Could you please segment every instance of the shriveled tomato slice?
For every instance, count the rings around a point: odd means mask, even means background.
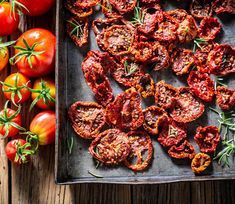
[[[184,128],[179,124],[173,121],[172,119],[168,117],[164,117],[160,122],[159,127],[159,132],[158,141],[162,146],[166,147],[170,147],[178,144],[187,137],[187,134]]]
[[[134,89],[136,88],[130,88],[124,92],[119,94],[112,103],[109,103],[106,108],[106,122],[111,125],[112,125],[121,129],[134,130],[138,128],[143,124],[144,120],[143,112],[142,111],[140,97],[139,93]]]
[[[195,151],[193,146],[192,146],[186,139],[183,143],[177,146],[175,145],[171,147],[168,151],[169,156],[176,159],[193,159],[195,155]]]
[[[172,109],[170,113],[171,116],[176,122],[185,123],[191,122],[197,119],[204,113],[204,108],[205,110],[204,104],[203,104],[193,96],[189,88],[183,87],[179,89],[179,94],[176,100],[175,106]]]
[[[205,17],[210,17],[212,14],[212,9],[211,0],[192,0],[191,4],[190,5],[190,12],[193,17],[199,19],[203,19]]]
[[[143,111],[144,117],[144,122],[143,126],[144,128],[149,134],[153,135],[157,135],[159,131],[159,125],[160,125],[162,121],[164,121],[166,120],[164,119],[168,117],[166,112],[164,111],[165,110],[156,106],[151,106],[147,108]]]
[[[206,153],[214,153],[220,141],[220,137],[218,129],[216,126],[211,126],[201,127],[202,126],[198,127],[196,131],[196,136],[195,134],[194,138],[199,147],[201,152]]]
[[[206,170],[211,163],[211,157],[208,155],[204,153],[197,153],[193,159],[191,163],[191,167],[192,171],[196,174],[200,174]]]
[[[134,56],[135,61],[138,62],[143,63],[147,63],[153,56],[153,51],[152,44],[148,42],[136,42],[136,40],[134,44],[131,52]]]
[[[165,12],[173,18],[179,23],[183,22],[186,18],[188,14],[186,10],[182,9],[174,9],[172,10],[167,11]]]
[[[70,106],[68,113],[69,118],[71,122],[73,128],[77,135],[85,139],[91,139],[95,138],[99,134],[102,127],[104,126],[105,122],[105,116],[103,108],[101,106],[94,102],[86,102],[78,101],[76,102]]]
[[[92,7],[96,5],[97,5],[100,0],[76,0],[75,4],[73,4],[81,8],[87,8]]]
[[[111,5],[121,14],[123,14],[133,11],[136,5],[137,1],[138,0],[109,0]]]
[[[142,171],[146,169],[149,165],[151,161],[153,153],[153,147],[151,139],[147,133],[143,131],[132,131],[128,133],[128,137],[130,144],[130,153],[129,155],[124,162],[125,165],[130,169],[134,171]]]
[[[66,0],[65,7],[68,11],[76,17],[79,18],[84,18],[91,15],[93,12],[93,11],[92,7],[90,7],[82,8],[76,5],[75,6],[76,0]]]
[[[207,73],[201,73],[197,71],[191,71],[189,76],[187,80],[189,86],[192,92],[198,97],[204,101],[209,102],[211,102],[213,99],[215,92],[214,87],[214,83],[210,77]]]
[[[141,76],[137,82],[136,87],[137,91],[140,93],[143,98],[145,98],[149,97],[154,96],[155,92],[155,84],[153,80],[149,74],[144,74],[146,75]]]
[[[215,14],[228,13],[235,14],[235,10],[234,1],[232,0],[214,0],[212,6],[213,4],[213,10],[217,13]]]
[[[228,110],[234,107],[235,105],[235,89],[227,88],[229,87],[220,86],[218,88],[217,86],[216,93],[216,97],[217,103],[221,109],[226,110]]]
[[[127,134],[117,129],[109,129],[99,134],[92,142],[89,148],[89,151],[92,156],[99,161],[106,165],[116,165],[122,162],[126,159],[130,152],[130,143]]]

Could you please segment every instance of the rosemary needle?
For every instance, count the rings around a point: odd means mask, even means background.
[[[92,173],[89,169],[88,172],[88,173],[93,176],[97,178],[103,178],[103,176],[95,174],[96,173]]]

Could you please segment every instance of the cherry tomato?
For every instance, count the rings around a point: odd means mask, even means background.
[[[32,109],[32,108],[36,103],[36,106],[42,109],[49,109],[55,106],[55,96],[56,94],[55,81],[51,79],[47,78],[42,78],[44,79],[37,79],[34,83],[31,96],[33,101],[30,108]]]
[[[12,141],[8,142],[5,148],[5,152],[7,156],[7,158],[15,164],[18,165],[25,163],[27,163],[30,159],[30,154],[34,153],[31,151],[30,150],[30,144],[25,141],[26,140],[20,139],[16,139],[14,140],[10,140]]]
[[[39,16],[44,14],[49,11],[49,10],[54,4],[55,0],[17,0],[19,3],[23,4],[26,8],[27,9],[23,9],[23,13],[29,16]]]
[[[54,35],[49,31],[44,29],[38,28],[33,29],[29,30],[22,34],[17,41],[15,49],[15,55],[10,60],[11,63],[16,65],[19,71],[25,75],[29,77],[37,77],[45,75],[53,71],[54,70],[55,52],[56,39]]]
[[[36,137],[37,143],[40,145],[47,145],[53,143],[54,143],[55,139],[56,123],[56,116],[54,111],[48,111],[50,110],[41,112],[34,117],[30,124],[30,132],[28,132],[29,136],[32,137]]]
[[[19,23],[19,17],[18,13],[13,13],[12,11],[11,4],[8,2],[2,2],[4,3],[0,3],[0,36],[5,36],[10,35],[17,30]]]
[[[7,47],[2,47],[4,48],[0,48],[0,71],[4,69],[8,63],[9,57],[9,52]]]
[[[15,104],[23,103],[29,99],[31,92],[25,87],[31,87],[31,83],[29,79],[27,77],[20,73],[13,73],[6,78],[3,83],[2,90],[6,99],[10,100]]]

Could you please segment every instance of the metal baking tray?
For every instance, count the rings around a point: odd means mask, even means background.
[[[135,173],[123,166],[115,167],[103,167],[95,168],[95,163],[88,151],[90,141],[77,137],[70,125],[67,116],[67,110],[69,106],[77,100],[88,101],[94,101],[93,94],[85,82],[81,68],[81,63],[84,57],[89,50],[96,50],[98,49],[93,31],[90,28],[89,44],[86,48],[80,49],[67,37],[65,30],[65,21],[68,17],[68,12],[63,8],[64,2],[60,0],[57,3],[57,50],[56,71],[57,93],[57,103],[56,107],[57,115],[57,132],[55,150],[56,154],[55,159],[55,180],[57,184],[94,183],[102,183],[145,184],[185,181],[214,180],[229,179],[235,179],[235,163],[231,162],[230,168],[223,168],[214,161],[212,167],[207,175],[199,176],[195,176],[191,170],[189,163],[181,162],[177,162],[171,159],[164,150],[153,137],[154,155],[150,168],[146,171],[139,173]],[[188,137],[194,146],[197,152],[199,152],[198,148],[193,139],[197,125],[205,126],[207,124],[214,125],[218,125],[218,119],[217,115],[210,111],[207,105],[204,115],[189,126]],[[234,44],[235,40],[235,19],[233,14],[227,16],[223,16],[219,19],[223,25],[223,31],[219,39],[220,42]],[[186,86],[185,79],[176,77],[170,69],[162,71],[150,73],[156,82],[162,79],[175,86]],[[187,8],[187,5],[166,2],[163,8],[167,10],[175,8]],[[71,154],[69,154],[66,140],[69,136],[74,138],[74,146]],[[111,84],[114,91],[115,95],[123,91],[118,84],[111,80]],[[235,77],[232,74],[227,81],[230,87],[234,86]],[[152,103],[148,101],[142,101],[143,108]],[[97,178],[88,173],[89,171],[104,178]],[[102,15],[97,11],[92,18]]]

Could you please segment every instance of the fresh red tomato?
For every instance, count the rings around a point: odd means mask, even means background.
[[[15,56],[10,59],[11,64],[15,64],[20,72],[29,77],[39,77],[48,74],[54,70],[55,54],[56,39],[54,35],[49,31],[44,29],[38,28],[33,29],[29,30],[22,34],[17,41],[15,48]]]
[[[6,103],[3,110],[0,113],[0,138],[3,137],[12,137],[16,136],[19,132],[19,130],[25,130],[23,129],[25,128],[21,127],[22,121],[21,114],[20,116],[21,107],[19,106],[17,111],[13,110],[9,108],[7,108],[7,104],[9,103]]]
[[[34,83],[32,91],[31,89],[32,94],[31,96],[33,101],[31,105],[30,110],[36,103],[36,106],[42,109],[49,109],[54,107],[55,105],[55,97],[56,93],[55,82],[53,79],[47,78],[43,78],[41,79],[37,79]]]
[[[5,152],[7,156],[7,158],[15,164],[18,165],[25,163],[27,163],[30,159],[30,155],[31,153],[30,148],[30,144],[25,141],[26,140],[20,139],[16,139],[14,140],[10,140],[12,141],[8,142],[5,148]]]
[[[15,12],[13,14],[11,6],[12,5],[8,2],[2,2],[4,3],[0,3],[0,36],[5,36],[10,35],[17,30],[19,23],[19,14]]]
[[[27,87],[31,88],[31,83],[29,79],[27,77],[20,73],[14,73],[10,75],[9,75],[2,84],[2,90],[6,99],[10,100],[15,104],[23,103],[27,100],[28,100],[31,94],[31,93]]]
[[[54,143],[55,139],[56,123],[56,116],[54,111],[51,111],[47,110],[49,111],[44,111],[36,115],[33,119],[30,124],[30,129],[29,136],[37,137],[37,141],[39,145],[47,145],[53,143]]]
[[[31,16],[39,16],[47,12],[54,4],[55,0],[16,0],[19,2],[24,5],[27,9],[23,9],[24,14]]]

